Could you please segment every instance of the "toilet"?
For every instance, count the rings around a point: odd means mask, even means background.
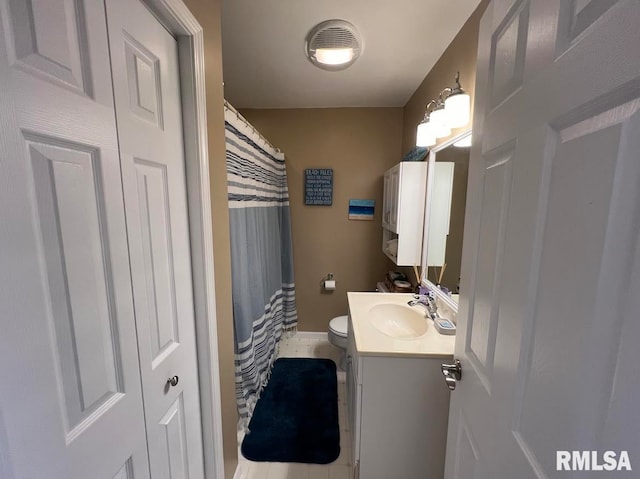
[[[342,316],[335,317],[329,322],[328,337],[329,342],[336,347],[341,349],[341,353],[338,366],[343,372],[346,368],[346,361],[345,361],[347,345],[348,319],[347,314]]]

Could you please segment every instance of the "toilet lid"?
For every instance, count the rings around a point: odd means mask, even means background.
[[[329,324],[329,328],[333,333],[337,335],[346,337],[348,329],[348,318],[347,314],[342,316],[339,316],[332,319]]]

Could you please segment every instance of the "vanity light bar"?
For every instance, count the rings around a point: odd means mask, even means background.
[[[459,81],[460,75],[458,71],[455,80],[455,84],[453,88],[446,88],[440,92],[437,100],[430,100],[425,107],[425,114],[424,118],[417,127],[416,146],[423,147],[432,146],[436,143],[436,139],[445,137],[450,135],[452,128],[458,128],[468,124],[470,117],[470,95],[463,90]]]

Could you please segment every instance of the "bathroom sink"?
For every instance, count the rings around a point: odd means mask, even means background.
[[[390,337],[398,339],[412,339],[417,338],[427,333],[428,323],[423,309],[415,309],[408,306],[399,304],[379,304],[372,307],[368,313],[368,317],[372,325],[380,332]]]

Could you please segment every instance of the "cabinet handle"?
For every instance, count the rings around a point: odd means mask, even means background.
[[[347,364],[350,365],[352,364],[352,357],[351,355],[347,355]]]

